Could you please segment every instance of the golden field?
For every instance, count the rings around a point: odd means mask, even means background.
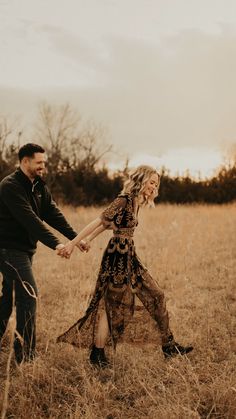
[[[165,291],[172,330],[177,341],[182,344],[193,344],[195,350],[186,357],[176,357],[169,360],[164,360],[157,337],[146,341],[145,334],[145,322],[141,321],[147,315],[141,310],[132,325],[139,335],[136,344],[119,343],[115,355],[107,349],[113,367],[99,371],[91,367],[88,361],[88,350],[76,348],[68,344],[56,344],[54,339],[83,314],[95,284],[103,250],[112,232],[108,231],[95,240],[89,253],[83,254],[76,250],[69,261],[61,259],[51,250],[40,244],[34,260],[34,270],[39,290],[37,326],[37,346],[38,356],[35,362],[16,367],[11,352],[11,335],[14,328],[14,318],[10,323],[0,357],[0,397],[2,417],[22,419],[41,418],[131,419],[148,418],[153,419],[182,418],[236,418],[236,204],[226,206],[187,206],[159,205],[154,209],[140,211],[139,222],[135,237],[137,252],[143,262]],[[64,213],[73,226],[78,230],[100,213],[102,209],[92,208],[64,209]]]

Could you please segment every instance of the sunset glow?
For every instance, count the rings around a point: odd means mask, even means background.
[[[208,178],[214,175],[216,171],[223,163],[222,155],[219,151],[206,148],[183,148],[181,149],[171,149],[159,157],[153,155],[143,154],[136,154],[131,158],[129,163],[131,167],[141,164],[148,164],[157,167],[159,170],[163,167],[170,170],[170,174],[173,176],[178,175],[184,175],[188,171],[191,176],[195,178]]]

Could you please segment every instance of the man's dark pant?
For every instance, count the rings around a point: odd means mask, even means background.
[[[26,361],[33,359],[35,354],[36,335],[36,326],[35,322],[36,318],[36,311],[37,289],[32,270],[32,256],[26,252],[13,249],[0,249],[0,271],[3,275],[2,290],[2,294],[0,298],[0,340],[5,332],[12,311],[14,301],[16,306],[16,330],[14,342],[14,347],[16,359],[17,362]]]

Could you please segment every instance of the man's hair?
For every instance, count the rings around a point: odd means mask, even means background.
[[[28,143],[24,145],[19,149],[18,156],[20,163],[24,157],[33,157],[34,155],[34,153],[44,153],[45,151],[40,145],[32,143]]]

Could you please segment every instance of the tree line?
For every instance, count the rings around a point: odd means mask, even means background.
[[[26,134],[23,129],[19,129],[19,123],[10,121],[6,116],[0,116],[0,180],[15,169],[18,164],[17,152],[20,146],[27,142],[35,142],[41,144],[47,152],[47,169],[46,180],[56,200],[62,203],[77,206],[103,205],[108,203],[121,191],[123,183],[129,169],[129,164],[126,159],[123,169],[111,172],[105,160],[106,156],[113,152],[112,148],[106,141],[106,133],[103,128],[91,122],[84,122],[79,114],[68,105],[54,106],[44,103],[39,108],[39,113],[31,134]],[[161,183],[159,195],[157,199],[158,202],[182,204],[193,203],[221,204],[236,201],[236,154],[233,153],[230,163],[221,167],[212,178],[195,180],[188,174],[184,176],[171,176],[166,168],[161,168]]]

